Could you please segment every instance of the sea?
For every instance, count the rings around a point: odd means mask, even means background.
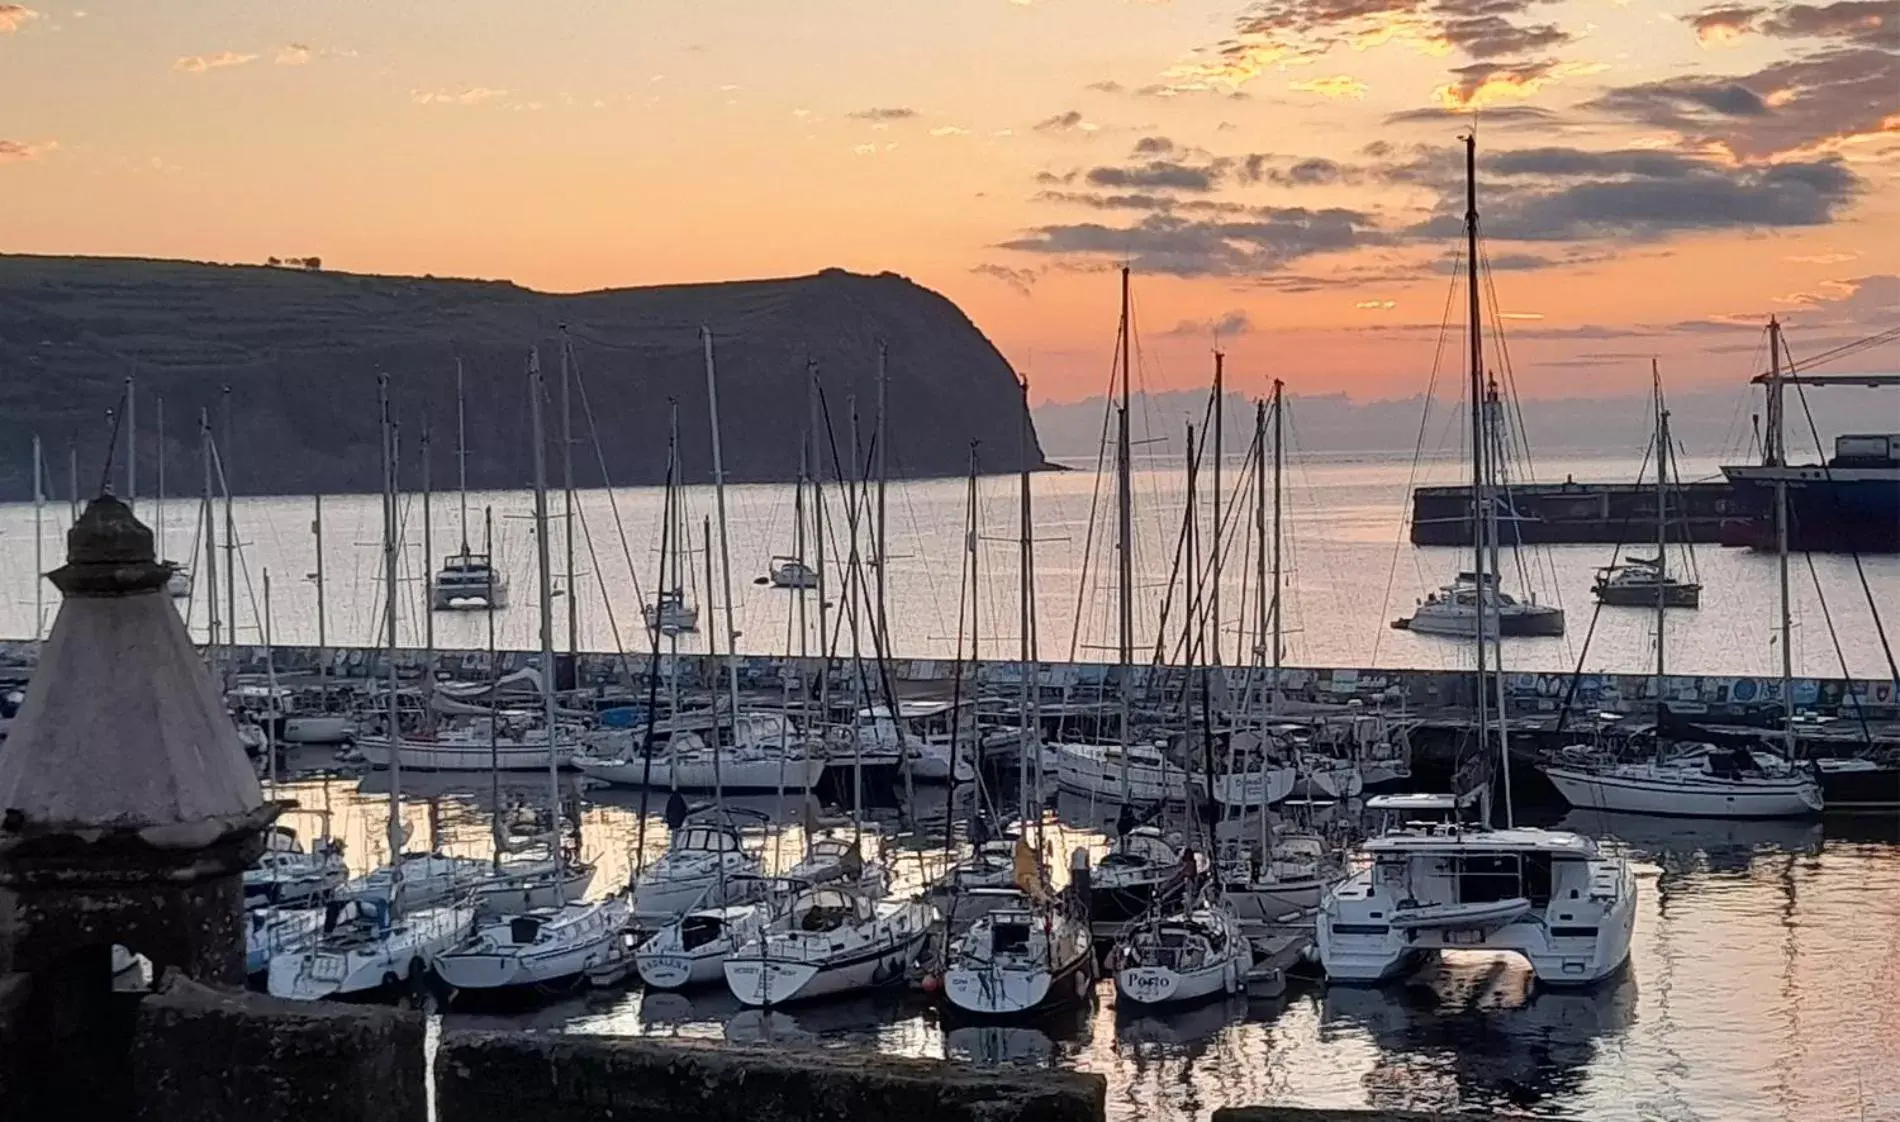
[[[797,1050],[876,1051],[1015,1069],[1063,1069],[1103,1075],[1111,1119],[1204,1120],[1222,1106],[1260,1104],[1495,1112],[1596,1122],[1889,1122],[1900,1118],[1900,819],[1894,815],[1801,822],[1703,822],[1528,807],[1521,821],[1581,831],[1628,855],[1637,870],[1639,902],[1629,967],[1595,991],[1542,990],[1512,958],[1462,952],[1401,983],[1362,989],[1294,979],[1282,997],[1229,999],[1173,1012],[1118,1009],[1111,981],[1100,982],[1087,1008],[1027,1026],[950,1025],[920,992],[871,996],[765,1012],[743,1008],[720,987],[685,995],[590,989],[525,1008],[438,1010],[444,1031],[483,1028],[677,1038]],[[283,820],[308,838],[325,829],[342,838],[354,873],[386,859],[386,776],[375,773],[290,780],[274,793],[300,805]],[[660,797],[619,788],[581,794],[582,854],[599,865],[592,892],[611,891],[665,847]],[[450,852],[485,856],[490,843],[488,778],[405,774],[410,847],[430,838]],[[867,828],[886,836],[900,892],[943,867],[944,817],[967,815],[969,789],[921,788],[904,827],[890,810],[872,813]],[[1054,805],[1051,849],[1105,852],[1110,808],[1065,796]],[[768,870],[797,861],[812,810],[767,796],[737,800],[777,821],[763,845]],[[499,794],[503,806],[546,799],[545,780],[511,777]]]
[[[823,495],[831,647],[871,643],[868,625],[880,575],[890,655],[905,658],[1016,658],[1023,648],[1022,516],[1017,476],[980,476],[973,491],[967,479],[893,480],[884,492],[882,558],[876,552],[877,501],[829,485]],[[1411,487],[1460,481],[1467,466],[1452,458],[1293,456],[1282,475],[1282,642],[1287,666],[1455,669],[1471,664],[1471,643],[1395,630],[1389,624],[1471,564],[1466,550],[1411,547],[1406,532]],[[373,647],[384,643],[383,515],[379,495],[334,495],[322,500],[323,634],[319,634],[315,500],[309,497],[246,497],[214,512],[220,572],[237,574],[235,630],[220,592],[221,636],[238,642]],[[531,492],[403,494],[399,504],[398,643],[414,647],[529,649],[539,647],[539,583]],[[728,486],[721,539],[718,497],[709,485],[680,488],[672,544],[686,544],[671,566],[701,615],[701,630],[669,641],[667,649],[700,653],[732,631],[743,655],[820,651],[818,597],[767,586],[770,559],[797,550],[794,485]],[[666,495],[662,488],[593,489],[549,496],[550,580],[555,649],[644,652],[650,643],[638,610],[658,585]],[[1043,661],[1114,661],[1119,638],[1112,482],[1089,463],[1032,476],[1033,647]],[[1507,591],[1565,608],[1569,628],[1562,638],[1508,640],[1503,655],[1507,670],[1643,672],[1656,666],[1654,613],[1626,608],[1597,609],[1589,591],[1594,572],[1617,558],[1608,544],[1505,550],[1502,567]],[[1663,637],[1667,669],[1679,674],[1772,675],[1781,671],[1778,558],[1710,545],[1668,552],[1672,571],[1692,573],[1705,585],[1700,610],[1669,612]],[[1900,556],[1795,555],[1787,563],[1795,676],[1891,678],[1891,660],[1880,633],[1900,620]],[[1260,589],[1253,477],[1239,456],[1222,463],[1218,504],[1211,466],[1203,466],[1195,504],[1200,571],[1212,571],[1219,509],[1220,582],[1203,581],[1201,650],[1244,662],[1257,641]],[[1180,662],[1187,647],[1182,534],[1188,485],[1177,461],[1144,456],[1132,476],[1135,648],[1138,658]],[[33,505],[0,504],[0,638],[25,639],[49,630],[58,592],[33,576],[59,564],[70,507],[51,503],[40,515],[37,561]],[[509,607],[495,613],[426,611],[430,573],[463,544],[492,553],[510,582]],[[179,604],[202,639],[208,613],[202,502],[192,497],[136,497],[138,515],[163,531],[163,553],[200,574],[195,596]],[[1639,479],[1640,454],[1544,459],[1527,478],[1611,483]],[[1682,464],[1685,480],[1719,475],[1713,460]],[[1626,551],[1653,554],[1640,540]]]

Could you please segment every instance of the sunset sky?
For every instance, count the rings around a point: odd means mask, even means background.
[[[1238,388],[1278,373],[1300,392],[1402,397],[1425,389],[1458,243],[1460,134],[1477,111],[1487,248],[1521,390],[1527,396],[1620,394],[1643,383],[1653,354],[1677,387],[1741,382],[1758,368],[1759,325],[1771,312],[1788,321],[1795,354],[1808,356],[1900,323],[1900,5],[1891,0],[1706,5],[1658,0],[796,0],[352,0],[33,3],[0,5],[0,251],[155,256],[238,262],[312,253],[337,270],[498,277],[550,291],[795,274],[830,266],[901,273],[950,295],[1032,380],[1037,398],[1067,400],[1101,391],[1115,328],[1115,266],[1136,269],[1144,383],[1158,389],[1200,384],[1217,325]],[[1900,346],[1858,355],[1838,369],[1900,369]]]

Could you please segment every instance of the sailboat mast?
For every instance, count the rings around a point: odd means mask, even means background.
[[[544,729],[548,750],[550,834],[549,849],[555,864],[557,885],[560,879],[564,853],[559,841],[561,812],[559,766],[556,744],[551,554],[548,540],[549,528],[545,439],[542,404],[544,389],[537,348],[529,354],[530,413],[533,447],[534,489],[534,510],[539,600],[539,629],[541,664],[541,689]]]
[[[1781,663],[1781,694],[1784,712],[1784,734],[1786,754],[1792,761],[1796,750],[1792,688],[1792,634],[1788,556],[1789,548],[1786,473],[1778,470],[1774,481],[1775,525],[1779,589],[1779,628]],[[1771,361],[1769,390],[1775,406],[1769,433],[1777,453],[1776,463],[1779,467],[1785,451],[1781,402],[1782,388],[1782,337],[1779,322],[1772,317],[1769,326]]]
[[[1468,303],[1469,382],[1468,391],[1471,414],[1472,475],[1473,576],[1476,588],[1474,629],[1475,655],[1476,743],[1481,754],[1486,748],[1489,724],[1485,634],[1486,610],[1492,594],[1486,579],[1486,516],[1490,501],[1486,463],[1488,448],[1483,372],[1482,313],[1480,281],[1478,219],[1475,164],[1476,160],[1476,141],[1474,133],[1465,135],[1467,194],[1467,209],[1465,217]]]
[[[1121,767],[1121,797],[1125,805],[1129,797],[1131,777],[1128,748],[1130,740],[1130,699],[1134,638],[1133,613],[1133,536],[1130,433],[1130,269],[1126,265],[1120,271],[1120,296],[1119,359],[1121,378],[1117,407],[1118,416],[1116,460],[1118,580],[1118,660],[1120,665],[1119,732]]]
[[[818,367],[815,360],[808,360],[807,366],[811,440],[813,449],[812,465],[813,531],[816,543],[817,643],[820,660],[819,699],[821,724],[829,721],[830,655],[828,623],[826,545],[822,483],[829,431],[822,423],[819,392]]]
[[[886,530],[887,448],[888,413],[887,408],[888,365],[887,360],[887,344],[881,339],[878,344],[875,449],[876,462],[874,543],[876,608],[875,621],[877,640],[875,647],[881,657],[889,654],[889,640],[886,597],[887,539]]]
[[[222,670],[218,649],[219,641],[216,523],[215,519],[213,450],[207,409],[200,409],[200,439],[203,470],[203,496],[202,501],[205,557],[207,637],[207,660],[221,676]]]
[[[566,326],[562,323],[561,390],[562,424],[562,459],[563,473],[566,617],[568,652],[571,660],[578,652],[578,618],[575,559],[576,520],[574,472],[572,454],[573,440],[571,407],[571,345]]]
[[[808,428],[801,440],[798,482],[795,491],[795,515],[793,553],[800,568],[807,567],[806,518],[805,500],[809,479],[812,434]],[[809,655],[807,580],[804,572],[799,572],[795,592],[798,635],[796,650],[788,652],[803,658]]]
[[[136,514],[137,481],[136,472],[137,445],[136,404],[135,379],[129,373],[125,379],[127,447],[126,464],[126,505]]]
[[[270,700],[266,710],[265,732],[266,736],[267,781],[271,789],[275,789],[278,782],[277,725],[276,718],[282,711],[277,692],[272,625],[271,596],[271,581],[269,568],[265,566],[262,570],[262,604],[261,637],[265,653],[267,694]]]
[[[468,539],[468,496],[464,369],[462,359],[458,356],[456,360],[457,455],[458,473],[458,488],[460,500],[459,524],[461,547],[461,553],[466,557],[469,552]],[[431,565],[435,564],[432,557],[425,560]]]
[[[1270,651],[1271,683],[1268,702],[1277,705],[1277,696],[1280,689],[1283,657],[1283,626],[1281,592],[1283,580],[1283,479],[1284,415],[1283,382],[1276,378],[1273,383],[1273,510],[1271,564],[1272,593],[1269,601],[1271,624]]]
[[[1211,487],[1213,496],[1210,551],[1212,580],[1209,596],[1209,626],[1212,639],[1207,648],[1214,665],[1221,663],[1221,589],[1223,504],[1221,482],[1224,412],[1224,354],[1216,349],[1214,356],[1212,416]]]
[[[735,620],[730,564],[723,463],[712,333],[708,327],[702,326],[701,333],[707,382],[711,433],[716,512],[720,529],[720,557],[727,654],[726,665],[732,726],[736,744],[739,711],[738,670],[734,652],[738,635]],[[709,571],[708,586],[710,591],[711,575]]]
[[[422,500],[422,531],[425,575],[433,564],[432,507],[431,430],[425,413],[422,424],[420,441]],[[425,588],[428,608],[424,613],[424,634],[426,653],[426,681],[432,685],[434,679],[435,641],[433,590]]]
[[[1668,423],[1668,415],[1664,405],[1658,363],[1652,358],[1652,380],[1656,425],[1657,480],[1656,485],[1657,518],[1656,527],[1656,670],[1655,693],[1658,713],[1659,731],[1664,709],[1666,590],[1666,530]]]
[[[43,529],[45,498],[43,463],[41,439],[36,433],[32,438],[33,465],[32,469],[35,537],[34,551],[35,627],[33,636],[36,642],[40,640],[44,632],[44,540]]]
[[[1034,559],[1030,462],[1028,381],[1024,377],[1020,382],[1023,398],[1019,424],[1020,529],[1019,550],[1020,641],[1019,646],[1021,689],[1019,724],[1019,821],[1026,824],[1031,814],[1030,759],[1032,753],[1039,754],[1040,724],[1033,713],[1038,690],[1037,664],[1032,643]]]
[[[387,834],[392,874],[391,917],[400,912],[401,861],[403,841],[401,786],[401,739],[397,663],[399,549],[396,509],[396,480],[395,447],[388,388],[388,374],[379,374],[378,381],[383,466],[383,558],[385,591],[384,614],[388,736],[390,788]]]
[[[235,649],[237,628],[236,593],[237,567],[234,510],[233,473],[230,461],[234,447],[234,438],[231,401],[231,387],[227,384],[222,387],[221,406],[222,447],[216,450],[220,478],[223,486],[226,565],[225,575],[227,608],[225,623],[231,645]],[[216,596],[216,584],[211,587],[211,595]]]
[[[162,562],[166,560],[167,552],[165,546],[165,513],[164,508],[166,484],[165,477],[165,464],[166,452],[163,396],[158,396],[156,401],[157,478],[154,520],[157,532],[157,559]]]
[[[721,753],[718,738],[716,703],[711,744],[714,774],[715,802],[723,810],[723,785],[720,766]],[[705,558],[706,587],[709,596],[714,578],[712,552],[711,519],[702,518],[702,539]],[[718,657],[717,630],[710,619],[707,634],[708,656]],[[729,721],[735,748],[737,744],[738,720],[735,688],[732,698]],[[729,647],[732,633],[728,631]],[[677,756],[673,765],[677,769]]]
[[[313,528],[315,564],[311,577],[315,586],[317,605],[316,609],[318,678],[320,688],[327,666],[326,592],[324,574],[323,525],[322,497],[320,493],[313,496]]]

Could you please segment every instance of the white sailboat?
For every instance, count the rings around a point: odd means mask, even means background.
[[[1092,931],[1086,914],[1068,894],[1050,890],[1037,853],[1026,838],[1019,837],[1013,846],[1008,887],[979,887],[960,894],[959,908],[977,913],[977,917],[949,949],[941,990],[952,1011],[972,1018],[993,1019],[1032,1016],[1082,1000],[1093,986],[1095,962]]]
[[[247,908],[271,905],[287,906],[306,904],[320,899],[340,888],[349,877],[340,842],[325,838],[317,840],[311,851],[267,849],[243,875],[244,902]]]
[[[732,793],[803,792],[817,786],[826,766],[826,757],[813,751],[791,720],[779,711],[743,711],[735,718],[717,718],[714,727],[703,730],[683,730],[668,734],[663,743],[656,739],[650,760],[638,750],[645,730],[603,730],[587,735],[588,751],[573,758],[573,765],[589,777],[617,785],[703,793],[719,789]]]
[[[268,991],[275,997],[302,1000],[347,996],[421,982],[434,957],[465,939],[476,919],[475,905],[454,895],[456,859],[420,855],[414,860],[401,854],[404,835],[399,764],[390,771],[389,849],[396,857],[373,892],[364,884],[346,898],[347,884],[325,908],[322,934],[302,952],[272,956],[268,968]],[[398,538],[396,527],[396,472],[386,376],[380,386],[385,475],[383,496],[386,660],[390,727],[397,727],[396,645],[397,641]],[[412,867],[438,874],[419,880],[423,897],[438,884],[445,888],[440,904],[409,897],[404,874]]]
[[[1568,803],[1579,808],[1689,817],[1742,818],[1800,817],[1820,813],[1824,802],[1819,774],[1794,761],[1792,724],[1785,725],[1787,755],[1776,754],[1764,744],[1720,746],[1715,743],[1673,740],[1665,697],[1666,609],[1672,605],[1672,587],[1659,579],[1649,588],[1656,626],[1656,663],[1653,686],[1657,704],[1657,721],[1647,756],[1632,757],[1615,751],[1601,752],[1588,745],[1570,745],[1543,765],[1544,773]],[[1792,715],[1790,641],[1784,547],[1782,593],[1783,705]],[[1659,375],[1652,370],[1657,449],[1669,448],[1668,421]],[[1657,541],[1659,564],[1666,544],[1666,524],[1662,516],[1666,497],[1666,471],[1659,465]],[[1771,356],[1779,373],[1779,334],[1776,326]],[[1785,511],[1778,505],[1777,518],[1785,518]]]
[[[416,770],[441,771],[541,771],[552,754],[564,767],[583,746],[579,736],[557,725],[551,732],[546,725],[525,714],[505,712],[496,715],[500,726],[492,736],[486,720],[474,719],[438,727],[431,732],[406,732],[393,740],[386,732],[357,737],[355,747],[372,767],[389,768],[393,755],[399,755],[401,767]]]
[[[876,899],[846,886],[809,886],[802,889],[762,933],[726,959],[722,967],[730,992],[747,1006],[771,1006],[897,984],[905,979],[936,919],[936,910],[919,899]]]
[[[633,956],[641,980],[652,990],[678,990],[723,982],[725,959],[761,936],[777,910],[796,895],[801,881],[736,874],[714,883],[683,915],[661,927],[637,947]]]
[[[1205,905],[1174,915],[1165,916],[1136,926],[1115,951],[1115,975],[1117,997],[1144,1006],[1183,1004],[1241,992],[1253,962],[1253,950],[1237,918],[1224,907]]]

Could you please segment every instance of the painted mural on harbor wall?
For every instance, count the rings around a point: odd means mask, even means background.
[[[1309,702],[1349,702],[1426,714],[1472,708],[1475,677],[1468,671],[1287,667],[1280,672],[1283,696]],[[1567,705],[1572,715],[1596,713],[1643,714],[1656,706],[1654,675],[1505,673],[1503,686],[1513,716],[1555,716]],[[704,690],[724,685],[725,661],[712,655],[583,654],[555,656],[558,685],[605,694],[645,687],[649,665],[657,665],[659,682],[667,689]],[[1038,698],[1044,703],[1082,704],[1115,698],[1124,678],[1140,694],[1154,699],[1180,695],[1186,673],[1181,667],[1119,667],[1108,664],[1043,662],[1037,668]],[[1781,708],[1782,682],[1777,678],[1713,675],[1665,677],[1664,698],[1676,713],[1724,718],[1758,717]],[[989,661],[974,664],[932,659],[887,662],[885,674],[898,694],[948,696],[961,673],[963,689],[1012,699],[1022,687],[1021,662]],[[1791,683],[1795,712],[1829,718],[1900,720],[1900,687],[1892,680],[1796,678]],[[278,647],[271,657],[278,675],[292,679],[318,673],[320,652],[326,673],[340,679],[368,680],[386,676],[385,652],[379,649]],[[814,692],[824,664],[819,660],[742,655],[737,666],[740,689],[804,697]],[[439,671],[450,678],[477,681],[538,666],[538,651],[442,651],[434,655]],[[875,696],[883,692],[870,662],[862,673],[847,660],[833,660],[830,670],[834,695],[847,696],[861,689]],[[1262,681],[1262,671],[1225,666],[1212,679],[1221,701],[1238,700]],[[35,643],[0,641],[0,666],[28,672],[38,656]],[[236,674],[263,676],[269,668],[264,647],[235,647]],[[423,650],[397,652],[397,676],[404,681],[420,678],[429,657]]]

